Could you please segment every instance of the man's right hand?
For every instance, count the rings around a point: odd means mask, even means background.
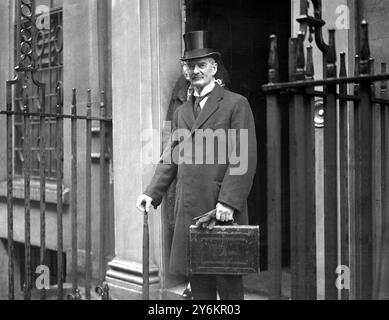
[[[213,210],[201,216],[194,219],[196,222],[196,226],[199,227],[201,226],[202,228],[212,230],[215,226],[217,222],[216,217],[216,209]]]
[[[137,209],[143,213],[146,211],[148,214],[152,205],[152,198],[146,195],[143,194],[138,197],[136,205]]]

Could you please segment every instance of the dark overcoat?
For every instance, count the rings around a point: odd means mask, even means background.
[[[189,229],[193,222],[193,218],[214,209],[219,201],[234,209],[234,219],[239,224],[248,224],[247,199],[251,189],[257,163],[257,149],[254,120],[249,103],[245,97],[228,91],[216,84],[196,121],[193,112],[193,103],[189,101],[178,107],[174,114],[172,124],[172,138],[164,152],[152,180],[144,193],[152,198],[154,207],[159,206],[171,182],[177,177],[175,208],[174,209],[176,218],[170,260],[170,272],[187,276],[187,254]],[[220,139],[216,141],[212,150],[214,154],[214,162],[208,162],[209,148],[205,150],[205,144],[203,139],[196,139],[197,135],[207,129],[220,132],[225,132],[227,139],[223,139],[223,135],[217,135]],[[230,161],[231,154],[246,158],[243,165],[235,161]],[[219,144],[224,144],[227,151],[227,158],[223,160],[222,152],[219,148]],[[230,133],[229,129],[235,129],[236,134],[231,139],[232,143],[227,142]],[[248,132],[246,141],[240,141],[242,131]],[[203,149],[203,161],[199,163],[198,152]],[[185,151],[185,157],[178,161],[177,155],[181,154],[180,151]],[[177,132],[188,134],[184,137],[178,138],[175,134]],[[237,172],[230,171],[231,169],[241,167]],[[192,149],[192,153],[188,152],[188,147]]]

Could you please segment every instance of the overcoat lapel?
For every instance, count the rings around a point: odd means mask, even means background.
[[[187,101],[183,106],[182,116],[184,121],[189,129],[191,130],[191,134],[193,134],[195,130],[199,129],[217,110],[219,107],[219,102],[223,99],[224,95],[224,89],[220,85],[216,84],[214,89],[210,95],[207,101],[197,119],[194,118],[193,110],[193,106],[191,101]]]
[[[192,102],[191,101],[187,101],[183,106],[182,117],[188,128],[190,130],[193,128],[195,121],[193,110]]]

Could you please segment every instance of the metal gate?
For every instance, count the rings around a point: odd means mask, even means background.
[[[325,277],[325,299],[359,299],[388,298],[388,265],[389,181],[389,104],[387,88],[388,73],[384,62],[379,74],[374,74],[374,61],[370,55],[367,21],[363,21],[359,56],[355,56],[355,76],[346,75],[346,55],[340,52],[340,69],[338,74],[335,30],[329,30],[329,44],[323,43],[322,28],[325,23],[321,18],[321,1],[313,1],[315,17],[308,16],[306,7],[302,9],[302,16],[298,19],[302,30],[297,38],[290,39],[290,82],[279,83],[279,66],[277,54],[277,36],[270,36],[269,84],[263,86],[267,99],[268,220],[269,268],[271,279],[269,283],[269,295],[271,299],[280,299],[282,278],[281,257],[281,208],[283,187],[281,176],[281,138],[282,134],[281,117],[286,112],[289,118],[289,132],[291,239],[291,299],[317,299],[317,280],[319,276]],[[324,100],[324,237],[325,241],[324,262],[324,275],[319,275],[317,271],[315,179],[315,147],[314,109],[316,97]],[[314,39],[323,56],[325,78],[314,80],[314,64],[311,44],[305,53],[304,45],[307,35],[310,44]],[[342,266],[350,270],[350,291],[343,287]],[[281,96],[287,96],[290,104],[280,104]],[[377,224],[379,228],[373,228],[373,220],[382,222]],[[381,193],[381,206],[375,199]],[[374,257],[373,252],[374,241],[377,245]],[[338,212],[340,219],[338,228]]]
[[[66,298],[76,300],[97,298],[92,292],[92,269],[92,202],[92,160],[92,130],[98,131],[100,135],[99,169],[100,173],[98,177],[100,186],[99,196],[100,206],[99,218],[100,246],[98,250],[98,281],[102,285],[94,290],[103,299],[109,299],[109,287],[104,283],[106,267],[105,228],[107,221],[107,205],[108,183],[107,168],[112,155],[108,146],[108,136],[112,129],[112,119],[107,116],[107,109],[104,92],[101,93],[99,116],[92,116],[92,92],[88,89],[86,106],[77,105],[78,94],[76,88],[72,90],[71,114],[63,114],[64,96],[62,81],[57,83],[55,96],[49,98],[56,99],[56,107],[54,112],[47,111],[46,84],[38,80],[36,63],[38,55],[37,50],[42,50],[41,35],[36,29],[35,0],[17,0],[17,36],[18,40],[16,78],[7,82],[6,89],[6,109],[0,110],[0,116],[6,117],[7,172],[8,252],[9,259],[8,274],[9,300],[15,300],[15,273],[14,258],[15,254],[14,231],[14,182],[15,178],[14,155],[15,121],[18,121],[22,131],[22,147],[20,151],[22,166],[22,175],[24,183],[24,228],[25,232],[23,296],[27,301],[35,297],[32,271],[31,240],[31,209],[32,201],[31,188],[33,168],[33,153],[37,157],[37,162],[39,193],[38,199],[40,216],[40,243],[39,256],[40,264],[44,266],[47,259],[47,208],[48,150],[47,132],[50,128],[55,130],[55,141],[53,151],[55,155],[56,210],[57,240],[56,248],[57,254],[56,265],[57,283],[55,287],[45,287],[40,289],[39,296],[43,300],[52,298],[54,291],[58,300]],[[63,219],[64,209],[64,151],[63,130],[65,121],[70,121],[71,148],[70,225],[70,229],[64,229]],[[78,180],[79,166],[81,162],[85,170],[85,203],[83,204],[85,212],[85,272],[80,276],[78,252],[79,240],[78,209]],[[71,246],[71,288],[66,290],[64,270],[64,232],[70,232]],[[78,134],[80,123],[86,128],[85,134],[86,156],[83,160],[78,157],[77,145],[80,135]],[[20,99],[15,99],[15,91],[20,92]],[[54,50],[63,44],[55,43]],[[92,123],[98,124],[92,128]],[[18,110],[14,107],[18,103]]]

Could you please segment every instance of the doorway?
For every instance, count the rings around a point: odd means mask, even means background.
[[[248,200],[249,212],[249,224],[254,225],[259,225],[261,233],[260,238],[260,259],[261,271],[267,270],[267,205],[266,138],[266,102],[260,86],[268,82],[269,35],[274,34],[278,35],[278,45],[280,65],[280,81],[288,81],[288,39],[291,35],[291,2],[283,0],[264,1],[248,0],[185,0],[186,13],[185,26],[185,32],[203,29],[211,32],[212,48],[221,52],[223,64],[228,73],[230,81],[227,86],[232,91],[243,95],[249,100],[255,120],[258,148],[258,167],[252,190]],[[289,237],[289,167],[288,148],[289,140],[288,118],[286,115],[283,120],[283,151],[286,155],[282,157],[283,179],[283,201],[282,205],[283,223],[282,227],[283,241],[283,265],[288,266],[290,259],[289,248],[290,244]]]
[[[258,147],[258,167],[253,187],[249,199],[249,222],[253,225],[261,225],[261,270],[267,269],[267,230],[266,149],[266,120],[265,99],[261,89],[261,85],[267,83],[268,73],[269,35],[276,34],[278,38],[280,67],[280,81],[288,81],[288,50],[287,45],[291,32],[291,6],[290,1],[275,0],[271,1],[239,0],[186,0],[186,32],[202,29],[210,31],[212,35],[212,44],[214,48],[222,53],[222,62],[229,75],[230,80],[229,89],[245,96],[249,101],[255,118]],[[283,183],[285,187],[283,206],[283,235],[285,235],[284,248],[285,254],[288,250],[289,240],[288,185],[288,159],[285,155],[283,167],[285,172]],[[285,154],[287,150],[288,141],[287,130],[284,130],[285,134]],[[288,119],[283,119],[283,125],[286,129],[288,125]],[[288,261],[288,253],[286,257]]]

